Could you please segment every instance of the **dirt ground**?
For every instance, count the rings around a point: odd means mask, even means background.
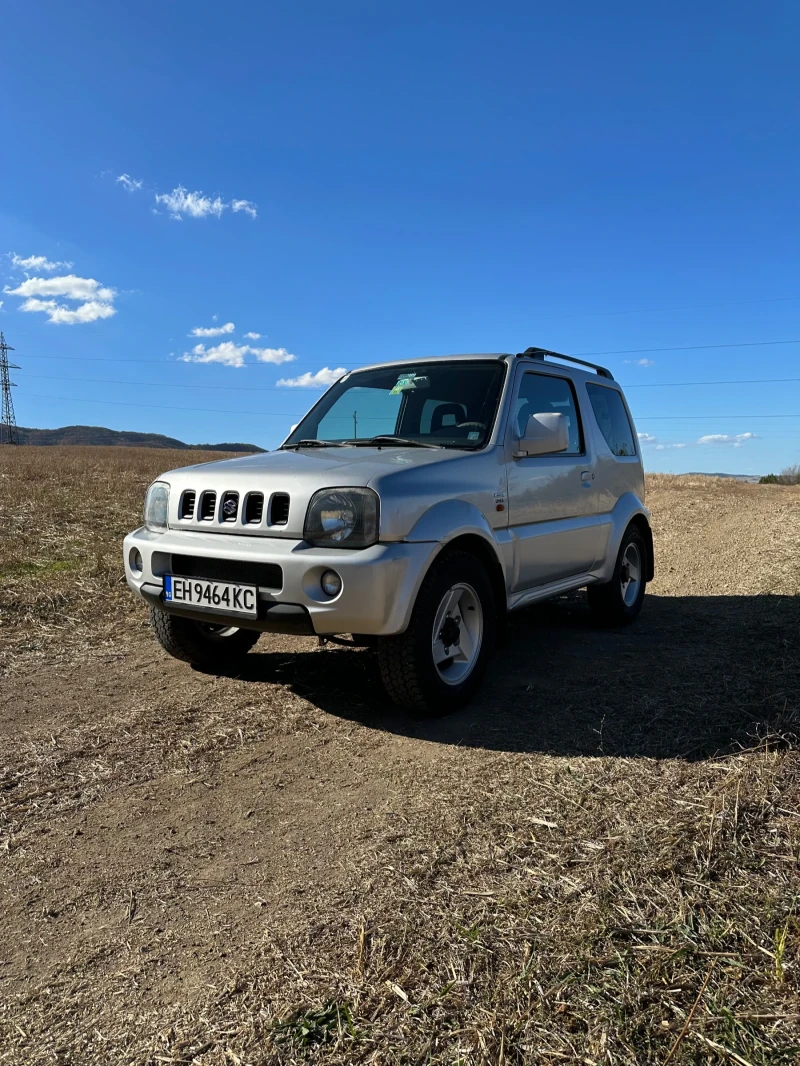
[[[790,1063],[800,1057],[800,799],[797,740],[800,693],[800,489],[697,478],[649,478],[658,567],[639,622],[622,632],[593,630],[581,594],[519,613],[474,705],[444,721],[417,721],[387,706],[370,652],[320,647],[311,639],[263,636],[238,677],[211,677],[166,657],[149,634],[145,612],[119,582],[118,535],[134,525],[146,481],[184,457],[135,449],[5,449],[0,473],[0,915],[0,1064],[76,1064],[449,1063]]]

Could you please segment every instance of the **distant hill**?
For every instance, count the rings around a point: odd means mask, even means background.
[[[688,472],[685,476],[699,476],[721,478],[730,478],[753,483],[757,483],[760,479],[760,475],[742,474],[715,472]]]
[[[74,425],[55,429],[36,429],[17,427],[18,440],[21,444],[45,446],[66,445],[90,445],[143,447],[165,449],[200,450],[242,452],[261,452],[265,450],[250,443],[239,443],[187,444],[177,439],[158,434],[143,433],[131,431],[116,431],[103,427]]]

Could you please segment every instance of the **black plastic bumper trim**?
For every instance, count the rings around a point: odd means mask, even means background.
[[[228,615],[221,612],[209,612],[195,611],[165,603],[162,598],[163,588],[148,583],[142,586],[141,591],[142,595],[151,606],[168,613],[198,621],[208,622],[214,620],[225,621],[240,628],[286,634],[316,636],[308,609],[302,605],[278,603],[270,604],[260,600],[258,606],[259,617],[255,619]]]

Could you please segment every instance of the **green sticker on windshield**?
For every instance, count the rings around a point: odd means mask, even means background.
[[[408,373],[403,372],[399,377],[396,383],[390,391],[390,395],[398,394],[406,390],[413,389],[416,387],[414,381],[416,374],[412,372]]]

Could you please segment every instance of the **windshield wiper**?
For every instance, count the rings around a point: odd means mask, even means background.
[[[375,446],[379,447],[384,444],[438,449],[443,447],[442,445],[434,444],[401,437],[389,435],[380,435],[370,438],[362,438],[344,441],[343,443],[354,446]]]
[[[330,441],[315,439],[303,439],[299,441],[282,445],[279,450],[318,447],[337,447],[347,445],[351,443],[347,441]]]

